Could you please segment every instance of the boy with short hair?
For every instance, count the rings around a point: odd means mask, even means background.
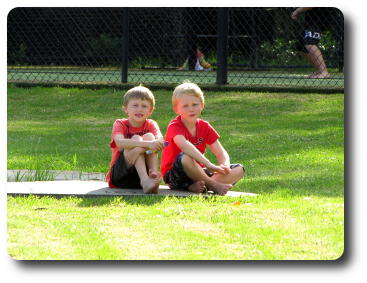
[[[162,158],[161,169],[164,181],[168,184],[171,189],[182,189],[197,193],[202,193],[207,189],[211,190],[220,195],[224,195],[232,188],[233,184],[240,180],[244,175],[244,167],[240,164],[230,164],[230,159],[228,154],[219,141],[219,135],[209,123],[199,118],[204,108],[204,96],[199,86],[193,83],[185,82],[175,88],[172,98],[173,110],[179,115],[170,122],[168,126],[165,141],[168,145],[162,150]],[[205,156],[205,152],[207,143],[217,158],[219,165],[212,164]]]
[[[153,112],[155,104],[155,100],[153,94],[148,88],[141,86],[137,86],[127,91],[123,100],[123,109],[129,118],[117,119],[114,124],[112,131],[110,146],[112,150],[112,158],[110,164],[110,168],[106,178],[110,188],[142,188],[145,193],[158,193],[161,178],[161,174],[158,170],[158,156],[157,151],[162,150],[163,146],[163,138],[158,125],[155,121],[148,119]]]

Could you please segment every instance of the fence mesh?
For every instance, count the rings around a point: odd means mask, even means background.
[[[155,83],[162,84],[179,83],[186,79],[203,84],[221,84],[255,86],[277,86],[309,88],[344,88],[344,21],[342,13],[337,8],[317,8],[299,13],[293,19],[295,8],[197,8],[15,8],[8,14],[8,82],[39,82],[122,83]]]

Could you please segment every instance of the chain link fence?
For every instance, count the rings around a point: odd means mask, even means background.
[[[132,83],[176,84],[186,80],[208,85],[230,85],[252,87],[281,87],[327,89],[344,89],[344,20],[341,11],[335,8],[317,8],[294,15],[295,8],[199,8],[16,8],[9,12],[8,19],[8,35],[7,48],[8,82],[47,83],[119,84]],[[312,46],[319,46],[316,50],[308,48]]]

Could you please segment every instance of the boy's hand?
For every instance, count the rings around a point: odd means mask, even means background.
[[[163,141],[161,140],[153,140],[155,141],[151,141],[148,147],[153,151],[159,151],[163,149]]]
[[[221,164],[218,166],[221,167],[224,171],[225,172],[221,174],[226,175],[229,173],[230,173],[231,169],[229,165]]]
[[[206,167],[210,172],[215,174],[217,173],[222,174],[226,174],[225,171],[226,170],[222,168],[222,167],[214,165],[215,164],[210,163],[209,166]]]

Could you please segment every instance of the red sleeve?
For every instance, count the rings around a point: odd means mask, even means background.
[[[155,121],[151,120],[150,119],[149,128],[149,132],[151,132],[155,137],[160,136],[162,135],[160,129],[158,125]]]
[[[207,138],[207,144],[211,145],[212,144],[217,141],[217,140],[220,136],[214,128],[208,123],[208,129],[207,133],[208,131]]]
[[[111,137],[110,147],[113,148],[117,147],[116,146],[114,139],[114,138],[117,134],[121,134],[125,136],[127,132],[127,128],[125,124],[120,120],[116,120],[114,124],[113,125]]]
[[[186,139],[186,135],[185,129],[178,124],[176,123],[172,124],[170,124],[167,129],[166,138],[165,140],[168,142],[173,144],[174,142],[173,140],[175,136],[179,135],[183,135]]]

